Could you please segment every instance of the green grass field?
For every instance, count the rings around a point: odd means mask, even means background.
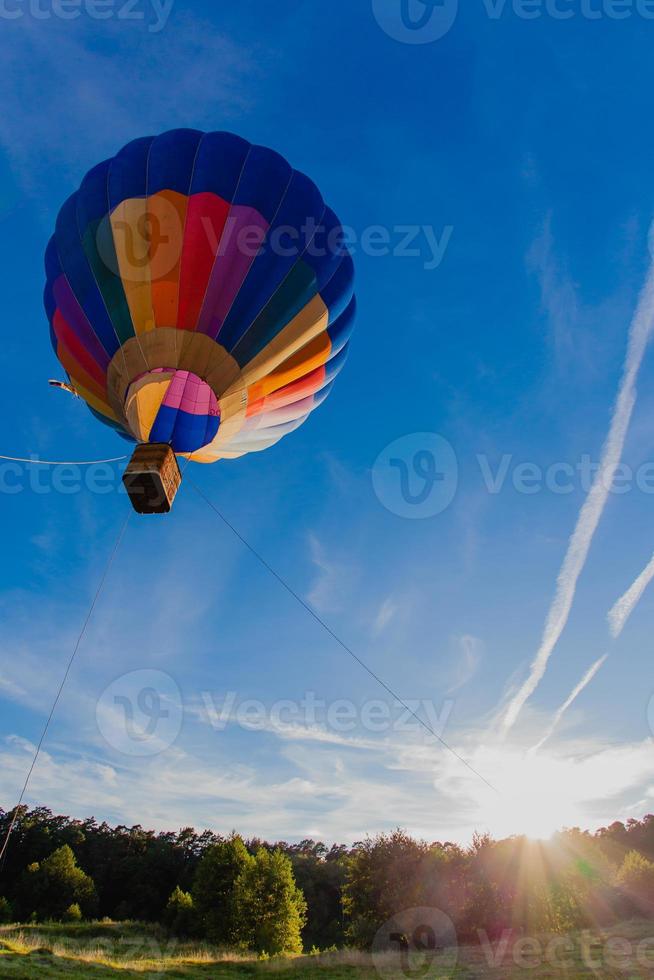
[[[133,923],[99,923],[74,925],[0,926],[0,979],[31,980],[38,978],[95,978],[99,980],[197,978],[216,980],[372,980],[450,980],[529,977],[539,980],[551,977],[625,979],[654,977],[654,922],[630,922],[602,933],[579,933],[566,937],[508,938],[503,943],[483,944],[437,954],[428,964],[420,955],[404,973],[395,955],[390,955],[376,964],[370,955],[349,951],[284,959],[263,960],[224,953],[203,944],[188,944],[168,939],[160,929]]]

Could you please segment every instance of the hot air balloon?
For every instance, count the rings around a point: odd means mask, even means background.
[[[61,209],[46,254],[45,304],[53,348],[68,377],[67,387],[82,398],[95,417],[138,445],[124,478],[135,508],[142,513],[168,512],[180,481],[177,456],[208,464],[268,448],[301,425],[328,394],[346,356],[355,313],[353,260],[343,243],[342,227],[313,182],[277,153],[226,132],[205,133],[183,129],[132,141],[113,158],[94,167]]]

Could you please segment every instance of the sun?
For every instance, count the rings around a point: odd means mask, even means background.
[[[575,826],[583,822],[585,791],[578,778],[577,770],[573,760],[558,757],[543,751],[535,753],[502,744],[491,747],[481,748],[475,756],[476,767],[492,785],[493,790],[477,788],[484,829],[497,838],[520,835],[543,841],[565,827]]]

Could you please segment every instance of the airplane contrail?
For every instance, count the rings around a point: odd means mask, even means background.
[[[609,627],[612,636],[615,640],[620,636],[627,622],[646,589],[654,577],[654,555],[648,564],[621,598],[617,601],[608,614]]]
[[[554,716],[550,725],[542,739],[529,751],[529,755],[537,753],[543,745],[551,738],[563,717],[567,711],[594,678],[608,658],[608,654],[606,654],[594,663],[574,689],[570,695],[557,711]]]
[[[525,704],[537,688],[545,673],[551,655],[567,623],[574,599],[579,578],[585,565],[595,532],[599,524],[622,453],[637,394],[636,381],[643,357],[654,330],[654,264],[652,264],[639,299],[638,306],[630,327],[628,345],[621,382],[610,425],[602,451],[600,466],[580,513],[558,576],[555,594],[547,617],[541,642],[526,681],[510,701],[502,722],[502,732],[506,736],[515,724]]]

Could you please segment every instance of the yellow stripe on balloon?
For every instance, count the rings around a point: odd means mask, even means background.
[[[147,212],[148,204],[145,198],[128,199],[118,205],[111,215],[111,223],[118,268],[134,328],[136,334],[142,334],[154,329],[155,323],[152,301],[150,262],[150,225]]]
[[[317,337],[326,331],[329,324],[329,311],[320,295],[317,295],[276,335],[264,349],[245,366],[239,377],[227,391],[227,395],[243,388],[248,388],[264,378]]]
[[[166,395],[173,377],[172,373],[155,375],[151,373],[137,381],[130,387],[125,409],[125,416],[131,432],[139,442],[148,442],[151,431],[162,403]]]

